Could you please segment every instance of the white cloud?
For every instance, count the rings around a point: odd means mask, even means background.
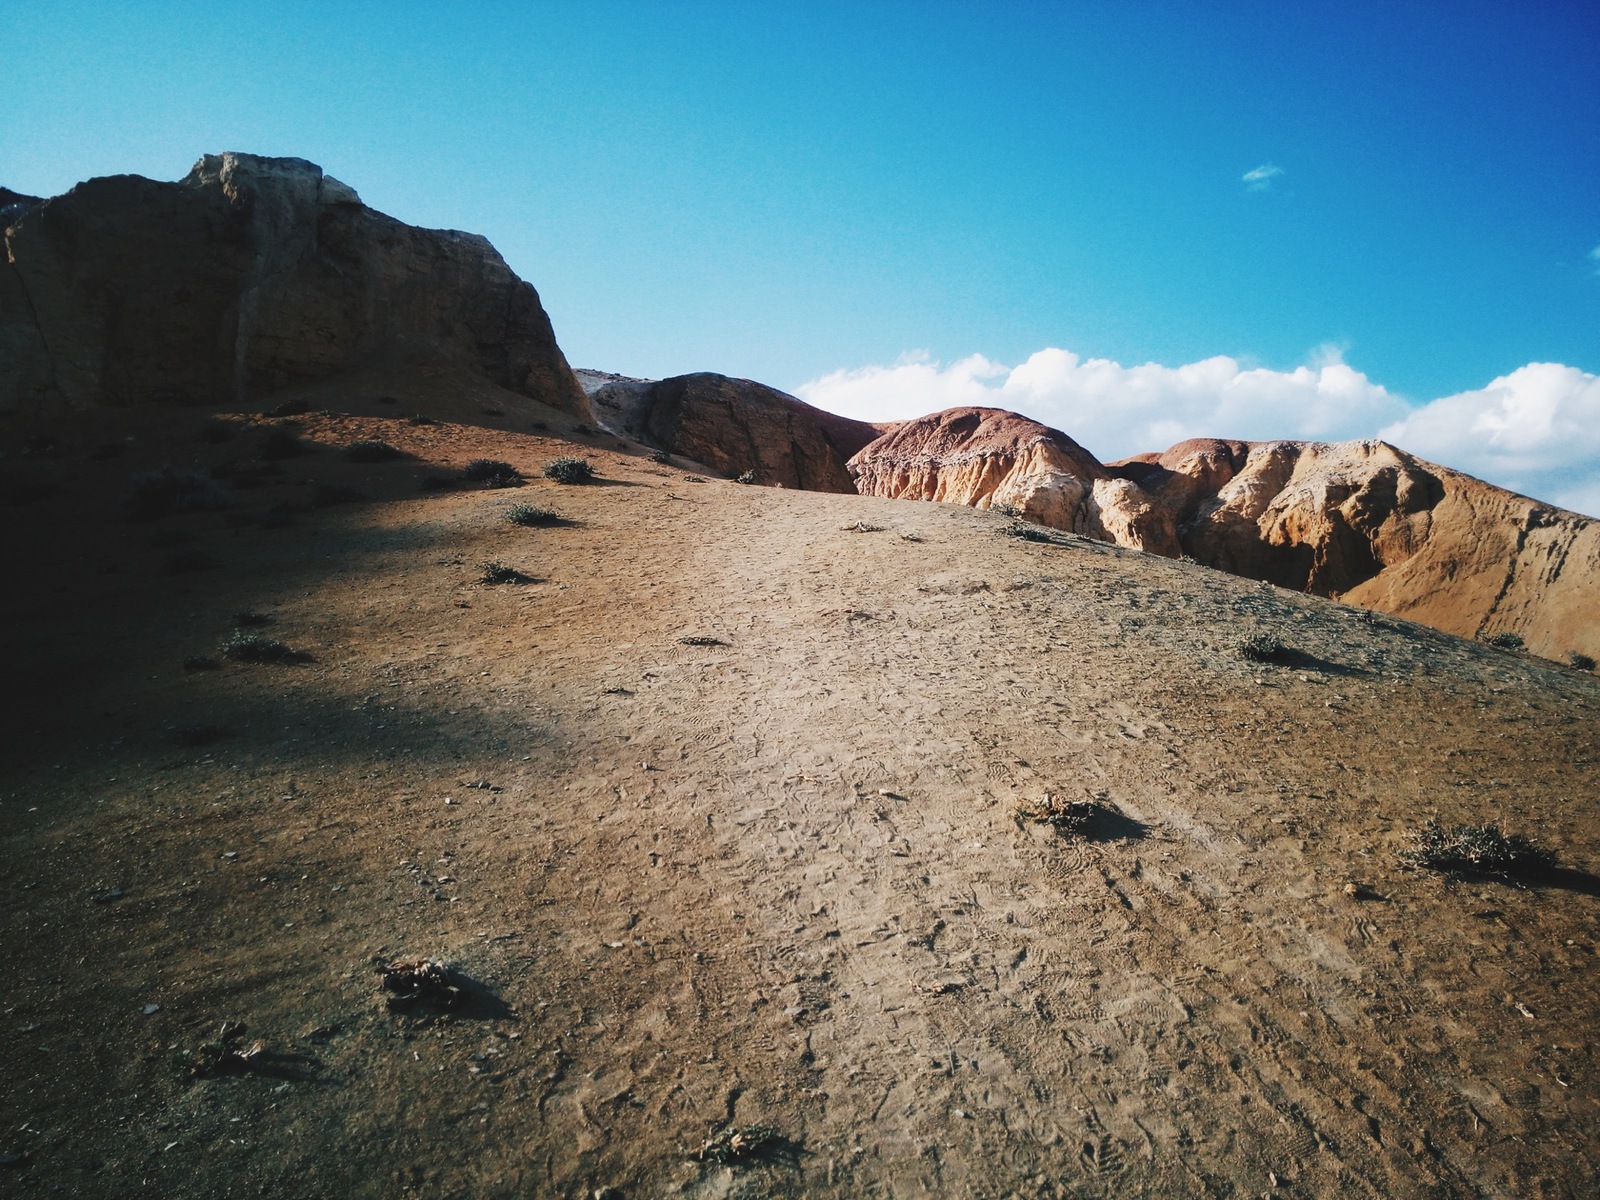
[[[1104,461],[1164,449],[1188,437],[1331,440],[1381,437],[1427,459],[1579,512],[1600,514],[1600,377],[1560,364],[1529,364],[1480,388],[1413,407],[1343,361],[1337,347],[1323,347],[1291,372],[1248,367],[1223,355],[1172,368],[1154,363],[1129,366],[1056,348],[1042,349],[1014,368],[975,354],[945,366],[921,353],[904,356],[894,364],[837,371],[797,388],[798,396],[825,410],[868,421],[904,420],[963,404],[1011,409],[1065,431]]]
[[[1587,256],[1590,261],[1595,264],[1596,275],[1600,275],[1600,246],[1597,246],[1591,250]]]
[[[1272,186],[1273,180],[1284,174],[1283,169],[1272,164],[1262,164],[1246,172],[1241,178],[1249,191],[1255,192],[1268,190]]]
[[[838,371],[801,386],[796,394],[820,408],[865,420],[904,420],[953,406],[970,405],[1011,409],[1062,429],[1105,461],[1166,447],[1187,437],[1207,436],[1262,440],[1281,438],[1339,440],[1370,435],[1380,425],[1405,415],[1405,404],[1342,362],[1336,348],[1323,347],[1311,364],[1286,372],[1244,367],[1232,357],[1220,356],[1173,368],[1151,363],[1129,367],[1107,359],[1086,359],[1057,347],[1038,351],[1013,369],[976,354],[944,367],[923,355],[905,356],[893,365]]]
[[[1381,436],[1416,454],[1520,492],[1582,512],[1600,514],[1600,377],[1563,364],[1529,363],[1479,389],[1433,400],[1379,431]]]

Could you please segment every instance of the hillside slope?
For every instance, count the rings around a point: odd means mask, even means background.
[[[1158,453],[1104,465],[1060,432],[1002,410],[954,409],[909,422],[862,449],[849,463],[859,490],[868,495],[1007,507],[1033,522],[1171,556],[1182,554],[1231,573],[1400,615],[1464,636],[1515,634],[1538,653],[1556,659],[1574,653],[1600,658],[1600,522],[1522,497],[1372,440],[1334,444],[1193,439]]]
[[[67,428],[37,465],[59,491],[14,511],[6,559],[28,565],[0,595],[5,658],[25,707],[4,760],[6,878],[0,930],[10,954],[0,1148],[17,1182],[84,1196],[653,1196],[1582,1196],[1600,1171],[1600,972],[1595,678],[1324,600],[1067,534],[1019,540],[997,514],[852,496],[702,483],[599,439],[377,415],[364,388],[290,424],[246,412],[112,414],[96,431],[125,445],[112,461]],[[1495,821],[1556,851],[1567,869],[1528,887],[1406,870],[1398,851],[1433,816],[1446,823]],[[236,460],[272,428],[293,433],[309,451],[232,485],[232,507],[129,522],[115,508],[135,472]],[[479,991],[455,1013],[388,1010],[373,963],[414,955],[450,961]],[[1014,818],[1046,795],[1099,800],[1115,813],[1078,839]],[[224,1021],[244,1021],[263,1050],[234,1071],[190,1078],[190,1064]],[[768,1154],[729,1167],[690,1156],[725,1121],[777,1130]],[[310,661],[237,664],[217,654],[244,614]],[[417,489],[481,456],[510,460],[533,480],[521,489]],[[587,453],[601,480],[573,488],[536,478],[544,461]],[[338,448],[377,438],[413,457],[353,463]],[[1247,633],[1275,635],[1288,649],[1270,664],[1239,657]],[[514,503],[553,507],[565,522],[526,529],[506,519]],[[523,583],[483,584],[486,560],[521,570]],[[420,382],[405,403],[433,419]]]

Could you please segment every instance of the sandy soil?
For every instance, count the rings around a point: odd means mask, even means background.
[[[1600,1163],[1596,757],[1597,679],[1320,600],[1061,534],[1046,544],[1002,536],[1006,520],[960,508],[744,487],[666,464],[523,403],[472,424],[409,425],[403,416],[443,393],[408,392],[395,405],[322,391],[360,416],[294,418],[316,450],[235,491],[236,507],[133,523],[116,506],[134,470],[241,458],[265,418],[223,417],[230,441],[197,441],[206,414],[104,415],[5,465],[9,583],[0,599],[12,708],[3,758],[3,937],[13,965],[3,1001],[0,1191],[90,1196],[802,1196],[1590,1196]],[[1495,820],[1555,850],[1569,869],[1538,887],[1445,878],[1401,866],[1408,833],[1434,814],[1447,823]],[[475,986],[469,1007],[447,1014],[387,1010],[374,963],[421,955],[449,962]],[[312,661],[184,670],[186,656],[213,656],[243,610]],[[1122,815],[1080,840],[1014,818],[1045,793],[1099,799]],[[244,1021],[264,1052],[240,1073],[190,1079],[185,1062],[226,1021]],[[420,493],[417,484],[486,454],[524,469],[524,488]],[[692,1157],[727,1122],[777,1130],[769,1153],[731,1166]],[[575,449],[592,457],[601,480],[570,487],[536,478],[542,462]],[[385,439],[416,457],[390,463],[345,463],[334,448],[363,437]],[[1286,664],[1252,664],[1235,647],[1253,631],[1275,632],[1294,653]],[[566,523],[525,529],[504,519],[513,503],[549,504]],[[518,567],[530,583],[484,586],[479,563]],[[434,411],[463,420],[495,398],[479,395]],[[330,485],[360,489],[369,501],[328,505]]]

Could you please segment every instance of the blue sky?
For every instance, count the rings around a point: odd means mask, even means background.
[[[1092,360],[1180,367],[1225,355],[1242,371],[1344,362],[1406,409],[1485,387],[1530,363],[1564,363],[1582,383],[1600,370],[1600,7],[1590,3],[1122,3],[990,4],[12,4],[0,16],[10,86],[0,138],[0,184],[50,195],[89,175],[130,172],[175,179],[202,153],[230,149],[308,157],[401,220],[484,232],[540,291],[571,362],[643,376],[716,369],[799,391],[835,375],[921,360],[945,369],[974,355],[1011,368],[1052,347]]]

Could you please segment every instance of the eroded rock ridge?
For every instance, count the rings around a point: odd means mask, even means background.
[[[1001,409],[957,408],[905,423],[857,452],[848,465],[862,494],[1007,508],[1036,523],[1159,554],[1185,555],[1224,571],[1401,615],[1464,637],[1515,632],[1536,652],[1557,658],[1575,652],[1600,658],[1600,523],[1421,460],[1380,440],[1333,443],[1191,439],[1168,449],[1104,465],[1064,433]]]

